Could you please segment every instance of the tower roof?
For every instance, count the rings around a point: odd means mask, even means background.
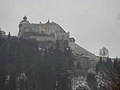
[[[26,14],[23,18],[23,20],[27,20]]]
[[[29,20],[28,22],[27,19],[26,14],[23,18],[23,20],[19,23],[22,24],[29,24]]]

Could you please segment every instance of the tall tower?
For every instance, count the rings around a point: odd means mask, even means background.
[[[24,31],[24,28],[22,27],[24,27],[28,24],[30,24],[28,20],[27,19],[26,14],[23,18],[23,19],[19,24],[19,30],[18,37],[20,37]]]

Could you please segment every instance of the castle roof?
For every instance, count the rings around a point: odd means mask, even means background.
[[[23,20],[19,23],[22,24],[29,24],[29,21],[27,19],[26,14],[23,18]]]

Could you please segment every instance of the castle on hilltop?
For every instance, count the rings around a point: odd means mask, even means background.
[[[30,39],[34,39],[40,42],[39,46],[43,48],[44,46],[44,48],[48,48],[52,46],[54,46],[52,45],[56,43],[56,41],[63,43],[60,45],[64,44],[63,46],[66,46],[67,44],[65,45],[65,43],[70,42],[75,42],[75,39],[74,38],[70,38],[69,35],[70,33],[69,32],[65,32],[62,27],[61,27],[57,24],[53,22],[50,22],[48,19],[48,22],[43,24],[43,23],[40,22],[39,24],[35,24],[31,23],[28,21],[26,16],[24,16],[22,21],[20,22],[19,26],[19,30],[18,37],[28,38]],[[47,42],[47,46],[46,44],[41,45],[41,41],[43,43]]]
[[[28,21],[26,16],[24,16],[22,21],[19,24],[19,30],[18,37],[21,38],[29,39],[33,39],[38,41],[38,44],[40,48],[45,48],[54,47],[56,42],[59,42],[59,47],[61,48],[70,47],[70,48],[76,56],[79,62],[79,59],[81,64],[84,63],[83,65],[85,65],[85,63],[92,62],[92,64],[95,63],[96,57],[97,59],[96,55],[93,54],[87,50],[83,48],[75,43],[75,39],[70,37],[70,33],[65,31],[62,27],[54,22],[50,22],[48,19],[48,22],[44,23],[44,24],[40,22],[40,23],[37,24],[31,23]],[[89,66],[93,66],[93,67],[95,66],[91,65]],[[88,66],[87,64],[86,66]]]

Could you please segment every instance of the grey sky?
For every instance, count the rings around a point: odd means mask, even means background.
[[[49,19],[49,20],[57,23],[63,27],[65,31],[70,31],[71,36],[75,38],[77,43],[92,52],[98,55],[99,49],[103,47],[104,46],[109,49],[110,53],[110,56],[115,57],[120,57],[120,0],[0,0],[0,26],[3,30],[7,32],[11,32],[13,35],[17,35],[18,31],[18,25],[22,18],[26,13],[27,16],[29,21],[33,23],[39,23],[40,21],[44,23]]]

